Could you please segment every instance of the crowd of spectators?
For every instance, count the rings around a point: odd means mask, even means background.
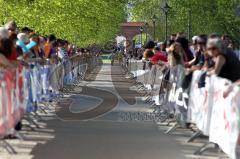
[[[191,41],[189,41],[184,33],[178,33],[176,34],[172,34],[168,40],[164,42],[158,42],[150,41],[145,44],[144,48],[135,51],[135,57],[149,62],[154,65],[161,65],[166,67],[170,69],[171,74],[175,74],[175,81],[182,81],[181,86],[185,88],[189,86],[193,72],[197,70],[201,70],[204,72],[201,78],[202,86],[199,83],[199,87],[204,87],[204,79],[208,76],[212,75],[216,75],[220,77],[225,78],[233,82],[233,85],[240,85],[240,66],[239,53],[234,47],[233,42],[230,37],[231,36],[225,35],[221,36],[217,34],[205,35],[198,35],[193,37]],[[232,90],[233,86],[230,86],[228,90],[224,94],[225,98]]]
[[[90,55],[89,52],[96,49],[90,45],[87,49],[83,48],[78,48],[66,40],[62,39],[59,39],[53,34],[46,36],[40,35],[30,28],[28,27],[24,27],[22,28],[18,27],[15,21],[10,21],[0,28],[0,72],[5,70],[12,72],[8,69],[18,70],[16,69],[20,66],[24,66],[28,68],[32,68],[30,64],[37,63],[43,65],[47,64],[48,65],[52,65],[61,63],[63,66],[68,59],[76,55]],[[21,121],[19,121],[15,127],[16,131],[21,129]],[[5,137],[8,138],[15,138],[15,136],[11,134]],[[26,77],[24,80],[28,80]],[[41,78],[39,77],[33,77],[36,78]]]
[[[0,67],[5,68],[14,68],[19,66],[17,65],[23,64],[27,65],[27,61],[31,59],[32,60],[38,60],[43,61],[49,59],[52,63],[56,63],[61,62],[66,60],[73,55],[77,53],[86,53],[88,50],[81,48],[77,48],[66,40],[61,39],[57,39],[55,35],[52,34],[47,36],[43,36],[36,33],[35,31],[28,27],[19,28],[15,21],[11,21],[6,24],[0,28]]]

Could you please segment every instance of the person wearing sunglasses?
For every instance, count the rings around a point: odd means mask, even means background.
[[[197,36],[196,41],[196,50],[194,55],[194,59],[189,62],[188,61],[189,70],[193,71],[201,69],[203,66],[205,61],[204,54],[206,51],[206,47],[207,39],[206,35],[199,35],[201,36]]]
[[[5,24],[5,28],[10,32],[18,33],[16,32],[18,32],[17,29],[17,25],[15,21],[9,21],[9,22]]]
[[[9,33],[7,29],[3,27],[0,27],[0,68],[14,68],[16,67],[9,59],[10,56],[12,51],[12,43],[10,39],[9,38]]]
[[[214,74],[219,76],[220,77],[228,79],[234,82],[240,79],[240,62],[236,55],[231,50],[226,48],[224,45],[223,41],[219,38],[210,38],[207,43],[207,54],[211,57],[212,57],[214,64],[213,68],[209,70],[207,74],[210,75]]]

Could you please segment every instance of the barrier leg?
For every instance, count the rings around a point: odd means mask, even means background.
[[[161,122],[162,123],[166,121],[169,117],[169,115],[168,111],[160,108],[158,110],[153,113],[155,113],[155,117],[157,120],[157,122]]]
[[[176,123],[164,133],[169,134],[174,131],[178,128],[180,127],[179,123]]]
[[[31,118],[33,118],[37,121],[42,121],[42,116],[38,114],[40,113],[36,112],[32,112],[33,117]],[[47,115],[46,112],[45,115]]]
[[[154,108],[156,105],[155,101],[152,100],[152,101],[148,103],[150,106],[149,108]]]
[[[40,111],[42,111],[46,114],[48,114],[47,110],[48,111],[52,111],[54,108],[53,103],[52,105],[53,102],[49,103],[42,103],[42,105],[38,107],[42,110]]]
[[[14,128],[10,130],[9,133],[10,134],[17,138],[18,139],[22,141],[24,140],[23,134],[22,136],[18,131],[17,132]]]
[[[7,150],[9,154],[17,154],[17,153],[13,147],[5,140],[1,140],[2,144],[2,147]]]
[[[148,96],[145,100],[146,103],[151,103],[152,101],[152,97],[150,96]]]
[[[136,82],[136,85],[138,86],[142,86],[144,85],[140,82]]]
[[[49,113],[46,111],[47,107],[43,108],[45,107],[39,106],[38,109],[39,107],[39,111],[46,115]],[[36,113],[35,115],[38,117],[38,115]],[[49,110],[49,109],[48,108],[48,110]]]
[[[157,106],[155,102],[151,104],[150,107],[152,109],[155,111],[155,109]]]
[[[133,77],[130,79],[135,80],[138,78],[133,76],[131,76]]]
[[[26,119],[25,120],[29,123],[23,126],[25,126],[31,129],[29,130],[31,131],[35,131],[35,128],[31,126],[30,122]]]
[[[169,117],[169,118],[167,122],[166,126],[168,126],[172,123],[175,123],[177,121],[174,119],[174,115],[170,114]]]
[[[213,143],[209,143],[211,142],[205,144],[195,152],[194,151],[194,155],[201,155],[205,152],[212,149],[217,149],[215,150],[219,149],[219,146],[217,144]]]
[[[48,103],[40,103],[42,104],[38,106],[39,109],[38,110],[46,115],[50,114],[48,113],[54,111],[55,106],[54,108],[54,102],[57,102],[57,100],[55,100],[50,103],[46,102]],[[38,118],[39,116],[41,120],[41,117],[36,113],[35,113]]]
[[[40,127],[37,122],[34,121],[33,117],[29,114],[26,119],[26,122],[27,120],[30,126],[30,127],[30,128],[34,130],[34,128],[32,128],[31,125],[33,125],[37,128],[41,128]]]
[[[189,139],[187,140],[188,144],[190,142],[192,142],[197,138],[203,135],[201,131],[196,131],[198,132],[193,133]]]
[[[144,89],[143,85],[136,85],[138,91],[143,91]]]
[[[124,77],[127,79],[131,79],[131,73],[127,72],[126,76]]]
[[[156,105],[155,103],[155,107],[152,108],[154,109],[153,112],[156,113],[163,112],[164,110],[163,106],[159,105]]]

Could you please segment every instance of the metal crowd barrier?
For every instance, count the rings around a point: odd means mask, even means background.
[[[35,59],[29,61],[29,67],[25,67],[21,66],[16,69],[1,69],[0,72],[0,136],[2,144],[6,149],[10,153],[16,153],[12,146],[6,142],[3,138],[7,135],[12,134],[16,135],[20,139],[24,138],[15,130],[15,126],[22,120],[24,116],[28,116],[27,119],[29,123],[38,126],[34,119],[38,116],[36,113],[39,110],[49,109],[49,108],[39,106],[44,102],[48,103],[57,100],[61,98],[63,94],[62,93],[64,86],[75,83],[76,81],[80,81],[85,78],[85,73],[95,67],[97,63],[97,57],[93,55],[77,55],[70,58],[70,59],[58,64],[55,64],[47,60],[43,62]]]
[[[169,70],[157,65],[150,65],[148,61],[144,61],[131,59],[124,60],[123,65],[124,69],[128,71],[132,78],[135,79],[139,89],[142,90],[144,89],[147,97],[145,101],[155,108],[156,117],[161,119],[157,121],[165,122],[168,118],[170,122],[174,118],[175,124],[165,133],[169,133],[179,128],[188,128],[186,124],[191,123],[195,124],[198,130],[189,140],[190,142],[201,135],[209,136],[209,142],[205,144],[193,154],[200,155],[208,149],[210,144],[214,144],[215,148],[220,148],[230,157],[234,159],[240,158],[240,101],[240,87],[234,87],[234,91],[226,98],[223,98],[223,92],[231,83],[230,81],[214,76],[206,77],[205,83],[205,87],[199,88],[199,82],[200,78],[203,73],[202,71],[194,71],[192,79],[189,88],[182,89],[182,85],[185,73],[184,68],[171,69]]]

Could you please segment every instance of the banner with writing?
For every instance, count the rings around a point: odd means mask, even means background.
[[[227,98],[223,98],[223,93],[225,89],[226,91],[226,83],[230,82],[224,79],[216,78],[214,79],[215,83],[214,92],[212,97],[213,101],[213,107],[210,126],[210,133],[209,138],[210,142],[217,143],[223,151],[227,154],[232,158],[235,159],[240,158],[236,154],[239,144],[238,140],[239,136],[239,125],[240,119],[239,121],[240,95],[240,90],[238,87],[234,88]]]

